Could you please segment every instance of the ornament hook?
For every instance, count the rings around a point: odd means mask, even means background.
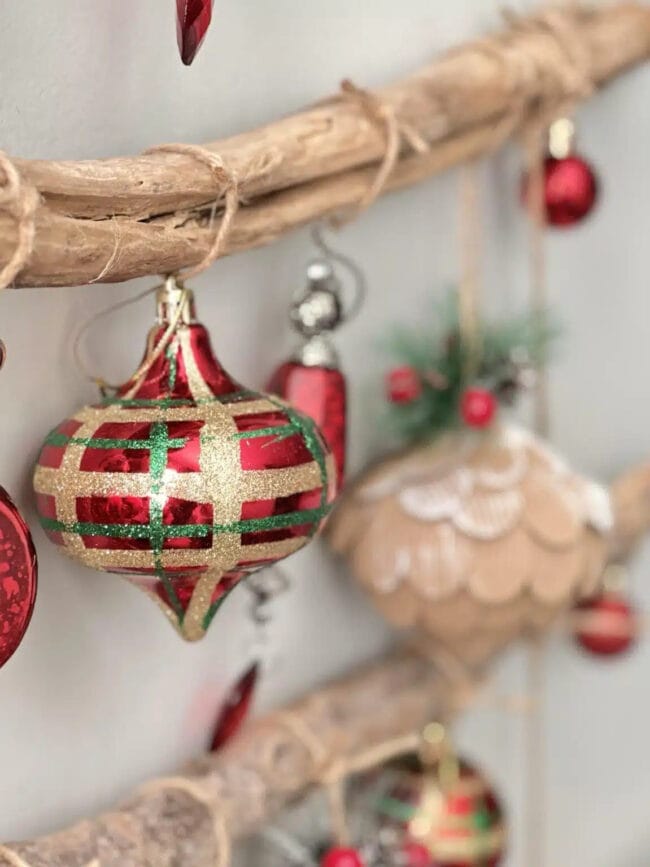
[[[322,224],[318,223],[311,226],[311,234],[312,240],[317,249],[322,253],[325,261],[334,273],[333,263],[338,263],[352,276],[354,283],[354,294],[351,302],[346,311],[342,313],[341,324],[349,322],[359,314],[367,295],[367,283],[364,273],[353,259],[333,249],[331,245],[325,240]]]

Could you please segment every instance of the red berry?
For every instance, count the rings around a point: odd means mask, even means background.
[[[424,845],[413,841],[408,841],[403,848],[403,852],[406,859],[406,863],[407,867],[432,867],[433,862],[431,854],[428,848]]]
[[[492,421],[496,412],[497,406],[497,402],[494,396],[490,391],[480,388],[467,388],[462,395],[460,407],[461,415],[465,423],[470,427],[483,428],[488,426]]]
[[[321,861],[321,867],[365,867],[364,861],[358,851],[354,848],[342,847],[335,847],[326,852]]]
[[[391,370],[387,375],[386,380],[386,389],[387,397],[390,402],[399,404],[412,402],[418,399],[422,392],[422,381],[418,372],[413,368],[409,366],[402,366]]]

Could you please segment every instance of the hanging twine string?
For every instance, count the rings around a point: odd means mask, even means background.
[[[375,94],[368,90],[359,87],[346,78],[341,84],[342,96],[356,103],[370,120],[378,125],[384,130],[385,140],[385,151],[377,173],[364,195],[352,211],[343,215],[336,215],[330,218],[331,225],[335,228],[339,228],[354,220],[374,203],[381,194],[399,159],[403,141],[416,153],[423,154],[430,150],[429,144],[413,126],[400,120],[393,106],[382,100]]]
[[[466,381],[471,381],[478,373],[482,351],[481,340],[479,303],[481,246],[480,235],[481,226],[479,202],[479,168],[476,162],[463,165],[460,170],[459,205],[460,274],[458,294],[458,308],[461,345],[464,351],[464,374]]]
[[[240,205],[240,182],[235,172],[226,166],[221,156],[197,145],[178,143],[160,145],[147,150],[144,154],[167,153],[175,153],[190,156],[209,168],[212,172],[219,190],[223,190],[224,211],[219,227],[209,248],[202,260],[195,265],[179,272],[175,275],[181,280],[190,279],[207,270],[221,255],[226,240],[232,228],[233,222]],[[216,211],[221,197],[213,203],[208,229],[212,230]]]
[[[40,198],[38,191],[32,186],[25,183],[15,166],[6,153],[0,150],[0,170],[5,179],[0,189],[0,210],[7,212],[16,221],[17,231],[16,245],[10,259],[0,268],[0,290],[8,288],[26,264],[33,250],[35,234],[35,217]]]
[[[182,292],[173,317],[156,344],[150,346],[143,361],[130,380],[133,388],[137,388],[153,365],[164,353],[174,336],[181,318],[187,294],[182,281],[194,277],[208,269],[221,255],[240,205],[240,185],[236,173],[226,167],[221,156],[195,144],[162,144],[144,152],[147,153],[177,153],[195,158],[212,171],[220,194],[211,207],[208,230],[212,231],[218,206],[223,199],[224,208],[219,227],[205,255],[197,264],[172,275]],[[128,300],[114,304],[88,319],[79,330],[73,342],[73,352],[76,363],[89,380],[98,385],[102,394],[116,392],[120,386],[108,383],[104,378],[90,372],[82,357],[81,350],[81,341],[91,326],[98,321],[156,291],[160,287],[156,286]],[[105,278],[119,253],[119,231],[116,231],[116,240],[111,257],[96,280]],[[250,171],[257,171],[261,166],[252,166]],[[265,156],[262,167],[269,163]]]

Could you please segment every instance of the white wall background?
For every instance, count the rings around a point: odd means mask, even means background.
[[[35,525],[29,471],[44,433],[93,394],[70,360],[71,332],[90,313],[149,284],[141,280],[137,285],[7,293],[0,300],[0,332],[9,345],[10,359],[0,377],[0,478],[30,517],[40,555],[41,587],[33,623],[20,651],[0,673],[0,839],[43,833],[112,802],[142,779],[170,771],[202,748],[221,695],[244,663],[248,636],[244,592],[235,593],[200,646],[184,646],[147,599],[118,578],[78,569],[53,550]],[[134,153],[160,141],[205,141],[267,121],[335,90],[343,75],[371,87],[409,70],[435,53],[496,23],[498,0],[331,0],[326,4],[310,0],[217,0],[214,27],[194,67],[185,70],[176,56],[172,0],[56,0],[0,2],[0,147],[22,157],[81,158]],[[555,441],[578,467],[604,478],[648,453],[650,417],[646,372],[650,342],[648,172],[650,69],[617,83],[580,113],[581,142],[601,170],[605,195],[598,215],[582,229],[551,239],[549,255],[553,299],[568,334],[552,379]],[[548,867],[646,867],[650,856],[647,674],[650,645],[616,666],[595,665],[560,643],[551,651],[548,718],[550,810]],[[456,177],[449,175],[383,201],[341,236],[341,244],[367,271],[371,292],[364,315],[340,337],[340,346],[352,387],[352,465],[361,466],[370,449],[372,417],[360,411],[378,382],[384,362],[375,345],[392,321],[416,322],[456,275]],[[386,630],[320,548],[316,546],[291,560],[294,588],[278,607],[272,635],[283,661],[260,695],[259,709],[274,706],[378,651],[387,640]],[[306,232],[265,249],[225,261],[196,281],[202,315],[227,366],[246,383],[259,384],[291,345],[284,310],[311,250]],[[485,290],[492,308],[503,311],[526,291],[525,231],[517,200],[518,154],[513,150],[484,168]],[[486,766],[509,802],[515,827],[520,827],[522,781],[521,720],[478,711],[460,726],[460,741]],[[110,379],[128,376],[139,357],[152,313],[146,301],[98,330],[89,347],[90,360]],[[521,658],[514,652],[504,663],[501,679],[507,689],[521,688]],[[647,558],[638,564],[638,597],[650,605]],[[518,833],[509,864],[523,867]]]

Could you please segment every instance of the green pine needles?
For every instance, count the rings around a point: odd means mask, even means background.
[[[537,371],[548,362],[550,344],[559,331],[546,314],[529,314],[496,323],[480,322],[476,353],[470,358],[470,348],[461,333],[457,292],[451,292],[445,302],[439,305],[432,326],[424,332],[398,329],[389,341],[389,349],[400,364],[387,374],[387,397],[390,403],[390,419],[395,430],[403,439],[413,443],[434,438],[445,431],[462,426],[485,427],[499,405],[512,405],[520,392],[534,386]],[[471,413],[471,399],[479,397],[481,406],[492,411],[478,416]]]

